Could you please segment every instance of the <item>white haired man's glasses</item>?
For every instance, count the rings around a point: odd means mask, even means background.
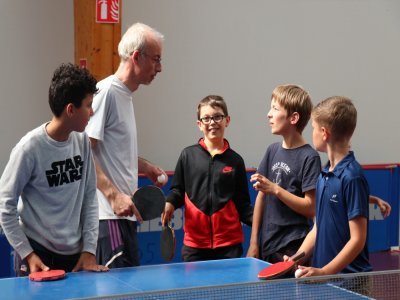
[[[149,58],[156,64],[161,64],[161,60],[162,60],[160,56],[156,55],[158,56],[152,56],[147,54],[143,52],[140,54],[145,57]]]

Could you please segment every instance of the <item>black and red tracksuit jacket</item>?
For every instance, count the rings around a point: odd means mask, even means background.
[[[234,245],[243,242],[244,238],[241,222],[251,226],[253,213],[253,209],[251,205],[244,162],[241,156],[231,149],[228,142],[224,140],[225,145],[222,153],[211,156],[207,149],[202,138],[198,144],[185,148],[181,153],[176,167],[167,201],[174,205],[175,209],[184,206],[184,244],[190,247],[211,249]]]

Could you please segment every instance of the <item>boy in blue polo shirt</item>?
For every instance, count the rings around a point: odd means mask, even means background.
[[[314,226],[298,250],[306,252],[306,258],[312,256],[312,267],[298,266],[302,270],[301,277],[325,275],[340,273],[366,272],[372,270],[368,258],[367,237],[369,213],[368,207],[369,187],[360,165],[356,160],[353,152],[349,150],[351,138],[356,126],[357,112],[351,100],[345,97],[334,96],[323,101],[316,106],[312,112],[313,142],[316,150],[327,153],[329,161],[322,171],[318,179],[316,189],[316,217]]]

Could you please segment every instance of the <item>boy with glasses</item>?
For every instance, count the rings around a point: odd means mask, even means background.
[[[250,200],[245,167],[242,157],[230,148],[228,141],[224,137],[224,133],[230,122],[230,118],[225,101],[221,96],[209,95],[199,102],[197,113],[197,124],[200,130],[204,135],[197,144],[187,147],[182,151],[176,166],[175,172],[162,219],[163,225],[171,220],[174,210],[180,207],[185,206],[184,241],[182,252],[182,257],[185,262],[192,261],[233,258],[241,257],[243,251],[242,244],[244,237],[241,222],[251,226],[253,211]]]

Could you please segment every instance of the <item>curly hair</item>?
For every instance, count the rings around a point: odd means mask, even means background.
[[[88,95],[96,93],[98,89],[96,87],[97,82],[87,69],[78,66],[71,63],[61,64],[54,72],[49,89],[49,103],[51,110],[56,117],[60,117],[64,109],[67,104],[71,103],[77,108],[81,107],[83,99],[87,97]]]

